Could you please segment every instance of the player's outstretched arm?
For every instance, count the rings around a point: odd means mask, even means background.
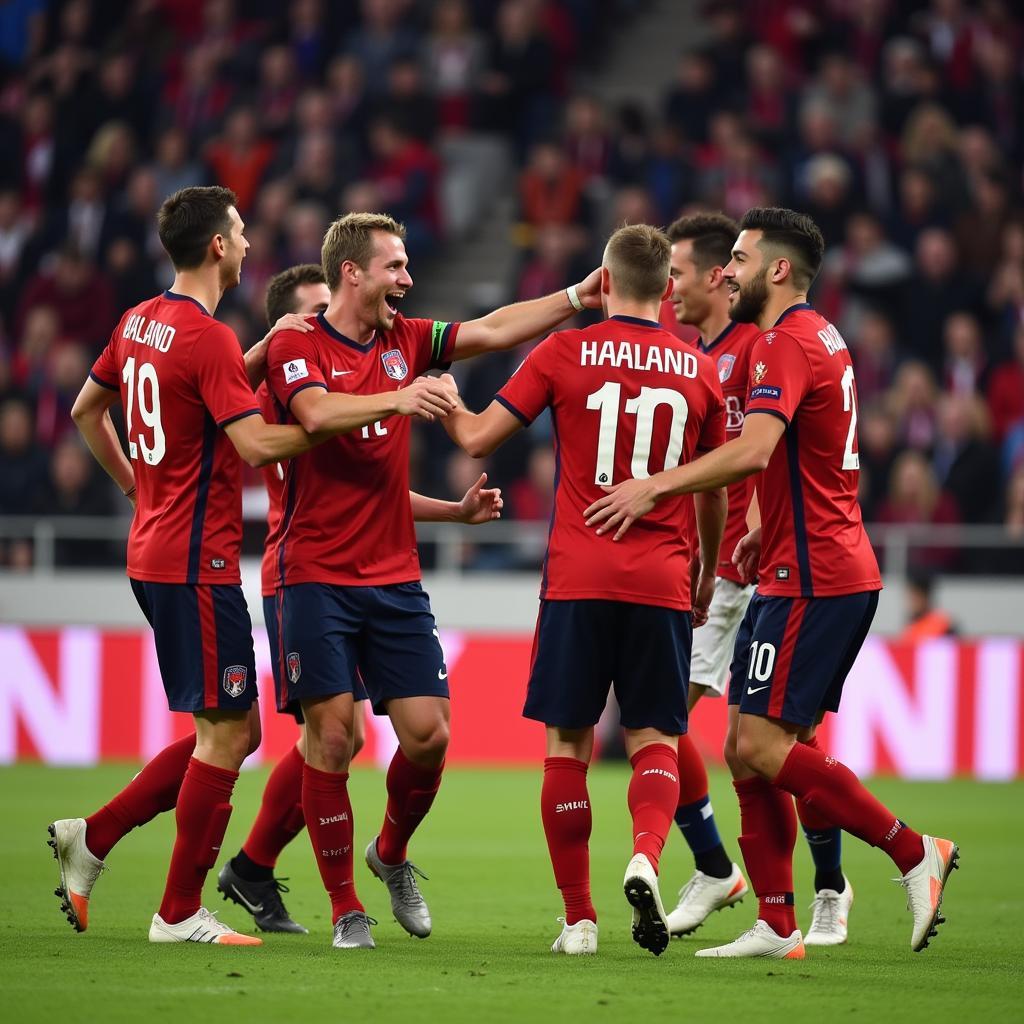
[[[506,440],[524,426],[523,422],[498,401],[494,401],[483,413],[475,414],[469,411],[458,397],[456,382],[450,374],[445,374],[440,378],[456,395],[456,406],[443,422],[450,438],[473,458],[481,458],[490,454]]]
[[[786,422],[777,416],[751,413],[746,417],[741,435],[692,462],[657,474],[647,479],[632,479],[615,486],[602,488],[609,492],[586,509],[584,515],[588,526],[596,526],[600,535],[615,529],[616,540],[625,534],[634,522],[651,511],[659,500],[672,496],[709,490],[722,487],[763,470],[786,428]]]
[[[224,430],[241,457],[248,465],[257,468],[287,459],[307,451],[324,440],[328,436],[314,437],[300,426],[267,424],[261,415],[254,413],[225,424]]]
[[[267,366],[267,357],[271,338],[279,331],[288,330],[303,332],[311,332],[313,328],[304,317],[294,313],[288,313],[280,317],[263,338],[249,349],[244,355],[245,370],[251,386],[255,392],[266,376]]]
[[[71,415],[84,440],[96,459],[125,495],[134,503],[135,484],[133,469],[122,448],[109,413],[110,407],[119,400],[119,392],[101,386],[91,379],[87,379],[72,408]]]
[[[458,360],[489,352],[509,349],[546,334],[561,322],[584,308],[601,309],[600,272],[599,268],[591,272],[584,280],[569,288],[537,299],[504,306],[480,318],[461,323],[455,341],[451,358]]]
[[[468,524],[478,524],[490,522],[500,518],[503,505],[500,488],[485,488],[488,474],[482,473],[475,483],[469,488],[461,500],[457,502],[433,498],[410,491],[410,500],[414,520],[421,522],[460,522]]]

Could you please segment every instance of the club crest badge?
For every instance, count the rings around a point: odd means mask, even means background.
[[[289,681],[294,684],[298,681],[301,675],[301,668],[300,657],[297,652],[290,652],[287,656],[287,669]]]
[[[736,359],[735,354],[725,354],[720,357],[718,361],[717,366],[720,383],[725,383],[729,378],[733,369]]]
[[[226,668],[224,671],[222,683],[224,691],[231,697],[235,698],[240,696],[244,691],[246,686],[248,669],[243,665],[233,665]]]
[[[754,366],[753,379],[754,384],[760,384],[764,379],[767,373],[767,366],[762,362],[760,361]]]
[[[385,371],[390,378],[400,382],[408,376],[408,367],[404,358],[400,350],[396,349],[392,349],[382,353],[381,358]]]

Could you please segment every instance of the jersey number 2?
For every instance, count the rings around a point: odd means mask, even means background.
[[[155,367],[149,363],[139,364],[136,384],[136,357],[131,357],[126,360],[121,377],[127,388],[127,398],[125,416],[130,458],[138,460],[140,450],[145,464],[156,465],[163,459],[166,452],[166,440],[161,421],[160,395],[159,384]],[[153,442],[150,446],[141,432],[133,436],[133,416],[137,393],[138,414],[143,424],[153,431]]]
[[[637,417],[635,439],[631,462],[631,474],[634,479],[644,479],[650,476],[649,468],[655,411],[661,405],[669,406],[672,416],[663,469],[668,470],[679,465],[682,452],[685,428],[688,415],[688,403],[682,394],[671,389],[642,387],[638,397],[625,400],[625,413]],[[587,396],[587,409],[600,410],[595,478],[595,484],[612,485],[622,385],[609,381],[595,392]]]
[[[854,378],[854,370],[852,365],[848,365],[845,369],[841,381],[841,386],[843,393],[843,410],[851,414],[849,428],[844,451],[842,470],[859,470],[859,453],[853,449],[856,439],[857,413]]]

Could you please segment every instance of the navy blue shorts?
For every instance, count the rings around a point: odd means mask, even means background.
[[[351,692],[355,699],[370,698],[375,715],[385,714],[388,700],[417,696],[448,697],[447,670],[428,596],[418,581],[377,587],[340,586],[315,583],[297,584],[280,588],[282,685],[279,708],[302,700]]]
[[[247,711],[258,697],[251,621],[241,587],[237,585],[177,584],[147,582],[130,579],[131,587],[139,605],[153,629],[160,671],[170,710],[193,713],[212,709]]]
[[[282,666],[280,656],[281,622],[279,594],[263,597],[264,618],[269,644],[277,710],[293,716],[298,724],[304,724],[304,718],[299,701],[295,699],[289,700],[281,682],[287,675],[287,668]],[[357,681],[353,696],[356,701],[366,700],[368,696],[362,681],[357,672]]]
[[[672,736],[687,732],[687,698],[692,640],[691,613],[662,607],[618,601],[585,599],[581,600],[542,600],[536,628],[524,717],[569,730],[596,725],[606,705],[609,689],[614,687],[622,725],[627,729],[654,728]]]
[[[806,726],[816,724],[822,712],[836,712],[839,707],[843,686],[869,631],[878,603],[878,590],[825,598],[775,597],[754,595],[738,631],[731,670],[729,705],[739,705],[740,712],[779,719],[789,723]]]

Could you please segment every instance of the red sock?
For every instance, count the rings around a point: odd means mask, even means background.
[[[704,761],[693,741],[687,733],[679,737],[678,744],[679,793],[678,806],[687,806],[702,800],[709,795],[709,782]]]
[[[351,911],[365,909],[356,895],[353,878],[353,826],[351,806],[347,789],[348,773],[333,773],[320,771],[305,764],[302,778],[302,802],[305,820],[322,879],[332,904],[332,923],[336,923],[342,915]]]
[[[203,884],[209,871],[215,864],[231,813],[230,797],[239,774],[198,760],[192,757],[179,790],[176,808],[177,833],[170,864],[165,891],[159,912],[165,923],[177,923],[195,914],[200,907]]]
[[[253,862],[267,868],[273,868],[282,850],[304,827],[302,808],[302,779],[304,759],[298,748],[293,746],[279,761],[268,778],[263,794],[260,810],[242,849]]]
[[[385,817],[377,843],[377,852],[384,864],[395,865],[404,862],[406,858],[408,841],[430,808],[440,786],[444,764],[434,768],[425,768],[412,763],[399,747],[390,762],[386,782],[388,797]]]
[[[903,875],[918,864],[924,855],[921,836],[898,819],[867,790],[853,772],[835,759],[802,743],[795,743],[774,783],[808,803],[813,809],[839,827],[888,853]]]
[[[678,756],[676,749],[661,743],[654,743],[639,750],[631,759],[633,771],[628,790],[628,805],[633,822],[633,853],[645,855],[657,872],[661,852],[679,802]]]
[[[587,786],[588,765],[582,761],[566,757],[549,757],[545,759],[541,799],[541,815],[556,884],[560,891],[564,902],[566,923],[571,925],[585,919],[597,922],[597,915],[591,898],[589,870],[589,842],[592,826],[592,817]]]
[[[194,734],[171,744],[149,761],[124,789],[87,819],[86,845],[93,855],[103,860],[117,843],[134,828],[143,825],[160,813],[172,809],[177,801],[179,791],[195,746]]]
[[[756,777],[733,782],[739,801],[742,833],[738,839],[749,877],[759,903],[758,917],[774,929],[778,935],[788,937],[796,928],[793,887],[792,861],[797,829],[796,815],[791,797],[762,778]]]
[[[810,805],[806,799],[800,797],[797,801],[796,808],[800,822],[803,827],[812,831],[819,831],[838,827],[818,810]],[[819,743],[816,735],[812,735],[811,739],[801,741],[806,746],[814,750],[824,753],[824,750]]]

